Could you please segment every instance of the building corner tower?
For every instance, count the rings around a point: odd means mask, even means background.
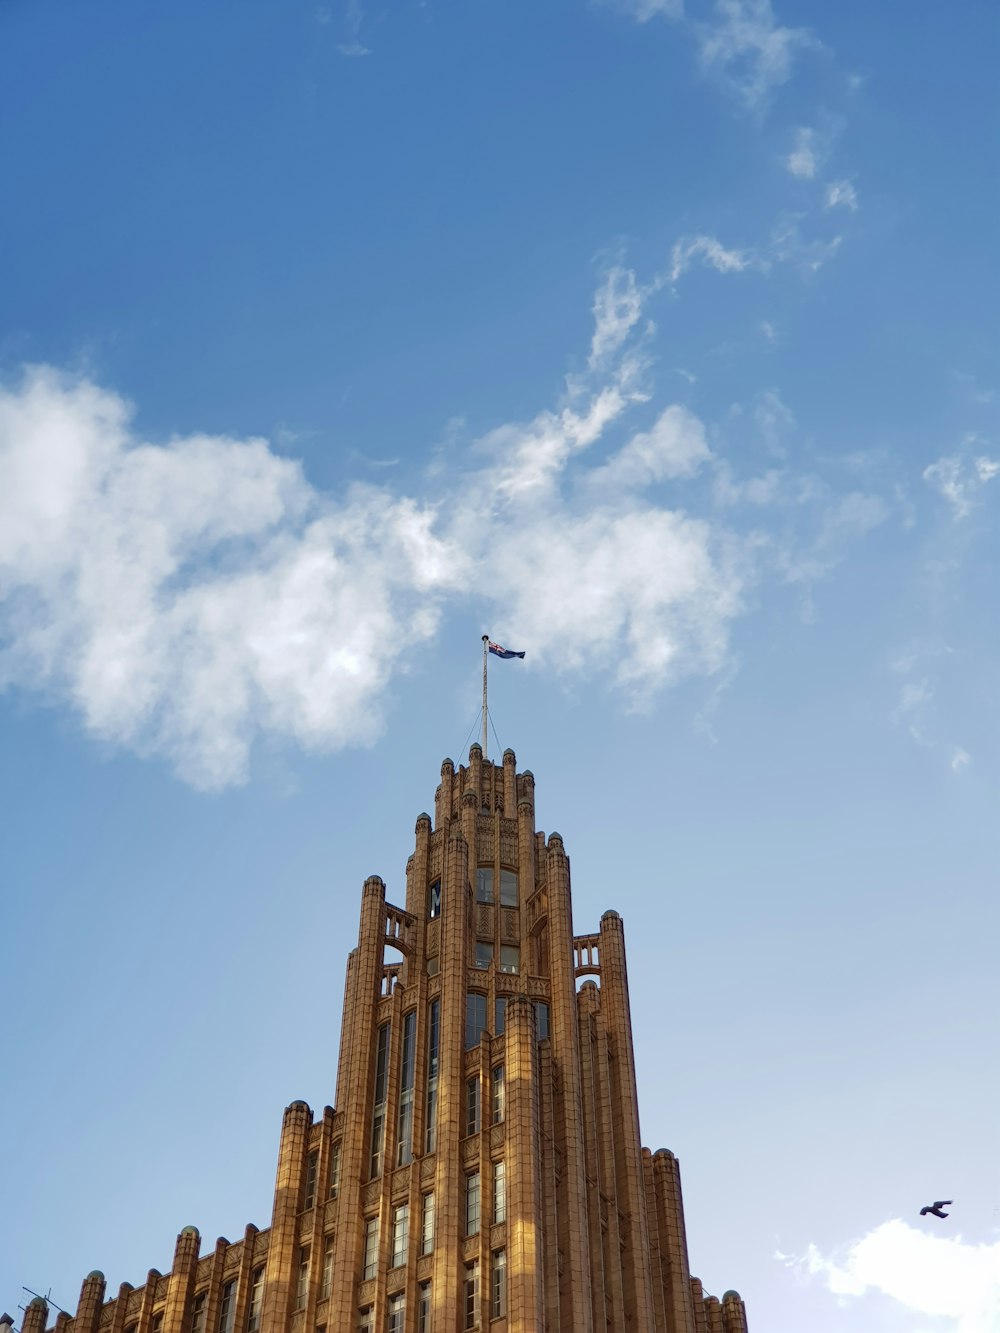
[[[85,1279],[76,1317],[58,1316],[58,1333],[564,1333],[748,1333],[743,1302],[734,1290],[716,1300],[689,1271],[678,1160],[664,1148],[654,1153],[641,1146],[623,925],[617,911],[606,911],[595,933],[574,934],[569,861],[561,836],[535,829],[533,774],[518,771],[511,749],[494,765],[473,745],[467,767],[444,761],[432,818],[421,813],[406,871],[405,908],[387,901],[384,881],[372,876],[363,885],[358,942],[348,958],[335,1103],[316,1118],[304,1102],[291,1102],[282,1123],[271,1226],[202,1254],[199,1234],[188,1226],[178,1236],[173,1268],[107,1300],[102,1273]],[[21,1333],[45,1333],[48,1309],[39,1300],[28,1306]]]

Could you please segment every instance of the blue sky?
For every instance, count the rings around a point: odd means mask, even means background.
[[[837,6],[768,0],[449,0],[144,6],[9,0],[0,11],[0,703],[4,980],[0,1307],[16,1308],[22,1283],[73,1309],[82,1277],[100,1266],[113,1286],[169,1266],[175,1232],[193,1222],[207,1241],[268,1222],[280,1109],[293,1098],[332,1101],[344,966],[365,875],[379,872],[398,902],[416,814],[430,806],[442,757],[460,758],[476,716],[483,630],[528,655],[492,671],[498,740],[537,774],[539,826],[562,832],[572,858],[577,931],[614,906],[626,920],[644,1142],[681,1157],[693,1269],[714,1293],[736,1286],[767,1333],[986,1333],[1000,1328],[997,1033],[998,561],[996,6],[971,0]],[[920,1219],[919,1207],[942,1195],[957,1201],[948,1222]]]

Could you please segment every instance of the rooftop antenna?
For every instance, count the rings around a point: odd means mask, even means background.
[[[44,1294],[34,1291],[26,1286],[22,1286],[22,1290],[29,1293],[33,1297],[45,1300],[47,1304],[53,1307],[61,1313],[68,1315],[69,1312],[62,1309],[51,1297],[51,1286],[48,1293]]]

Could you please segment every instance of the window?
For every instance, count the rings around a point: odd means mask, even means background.
[[[492,962],[494,953],[494,947],[492,941],[487,941],[477,940],[475,948],[475,967],[481,970],[485,970],[489,968]]]
[[[520,950],[518,946],[508,945],[501,945],[500,952],[500,970],[504,973],[519,973]]]
[[[261,1326],[261,1321],[263,1301],[265,1266],[261,1265],[252,1271],[250,1290],[247,1329],[249,1333],[259,1333]],[[202,1330],[197,1327],[197,1320],[191,1333],[202,1333]]]
[[[486,1014],[487,996],[471,991],[467,996],[466,1026],[465,1049],[470,1049],[478,1043],[482,1032],[486,1030]]]
[[[464,1329],[471,1329],[477,1327],[479,1320],[479,1304],[480,1268],[478,1260],[465,1265],[464,1292]]]
[[[387,1304],[387,1333],[403,1333],[405,1316],[405,1295],[400,1292],[389,1297]]]
[[[495,1005],[495,1017],[494,1034],[498,1036],[503,1035],[505,1031],[505,1016],[507,1001],[505,997],[496,998]]]
[[[409,1204],[403,1204],[394,1208],[393,1213],[392,1246],[392,1254],[391,1267],[397,1267],[406,1263],[408,1244]]]
[[[370,1167],[370,1178],[374,1179],[381,1175],[382,1169],[385,1123],[390,1024],[386,1023],[380,1026],[378,1031],[374,1104],[372,1125]]]
[[[476,1171],[467,1175],[465,1181],[465,1234],[469,1236],[478,1234],[480,1227],[480,1173]]]
[[[403,1031],[400,1092],[397,1139],[397,1165],[405,1165],[412,1161],[412,1142],[414,1099],[416,1011],[411,1011],[403,1018]]]
[[[365,1220],[365,1235],[363,1279],[367,1280],[376,1276],[378,1267],[378,1242],[379,1220],[377,1216]]]
[[[421,1254],[426,1255],[433,1252],[435,1235],[435,1197],[433,1193],[426,1193],[422,1199],[422,1221]]]
[[[440,968],[440,962],[439,955],[433,955],[427,959],[427,973],[428,977],[432,977],[438,975]]]
[[[505,1164],[503,1160],[493,1164],[493,1224],[505,1223],[506,1219],[506,1193]]]
[[[476,899],[478,903],[490,904],[494,903],[494,873],[492,867],[479,867],[477,871],[476,888]]]
[[[329,1178],[329,1197],[334,1198],[338,1197],[339,1189],[342,1142],[338,1140],[332,1145]]]
[[[323,1260],[323,1264],[320,1299],[328,1299],[331,1295],[333,1280],[334,1254],[334,1236],[328,1236],[325,1241]]]
[[[507,1312],[506,1265],[506,1257],[504,1248],[492,1252],[492,1285],[491,1318],[496,1319],[506,1316]]]
[[[207,1292],[203,1291],[195,1295],[193,1307],[192,1328],[192,1333],[205,1333]],[[259,1325],[249,1325],[251,1332],[260,1326]]]
[[[165,1313],[161,1310],[154,1313],[151,1318],[151,1333],[161,1333]]]
[[[508,870],[500,869],[500,904],[504,907],[518,907],[518,878],[515,872]]]
[[[436,880],[430,886],[428,892],[428,918],[432,920],[438,918],[441,914],[442,897],[440,880]]]
[[[535,1002],[535,1009],[537,1038],[539,1041],[548,1039],[550,1034],[549,1013],[550,1015],[549,1006],[546,1002]]]
[[[491,1072],[492,1087],[491,1092],[491,1120],[494,1125],[501,1123],[505,1117],[505,1086],[504,1065],[494,1066]]]
[[[306,1176],[304,1194],[303,1209],[308,1210],[314,1207],[316,1200],[316,1194],[318,1151],[309,1152],[307,1160]]]
[[[368,1306],[359,1310],[358,1317],[357,1333],[373,1333],[374,1325],[374,1321],[373,1307]]]
[[[429,1004],[428,1065],[425,1148],[426,1153],[434,1152],[436,1147],[436,1121],[440,1031],[440,1001],[436,999]]]
[[[310,1250],[308,1246],[302,1246],[299,1250],[296,1285],[295,1310],[305,1308],[308,1292]],[[223,1332],[220,1322],[220,1333]]]
[[[465,1131],[467,1135],[480,1133],[480,1078],[477,1076],[467,1081],[466,1090],[466,1127]]]
[[[235,1319],[236,1293],[236,1279],[231,1279],[223,1285],[221,1292],[220,1307],[218,1326],[218,1333],[232,1333]],[[156,1333],[155,1327],[152,1333]]]
[[[418,1312],[417,1333],[431,1333],[431,1282],[423,1282],[418,1289]]]

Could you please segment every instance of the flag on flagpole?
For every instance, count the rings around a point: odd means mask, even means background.
[[[489,652],[503,659],[517,658],[522,659],[525,657],[525,652],[509,650],[492,641],[488,640],[488,648]]]

